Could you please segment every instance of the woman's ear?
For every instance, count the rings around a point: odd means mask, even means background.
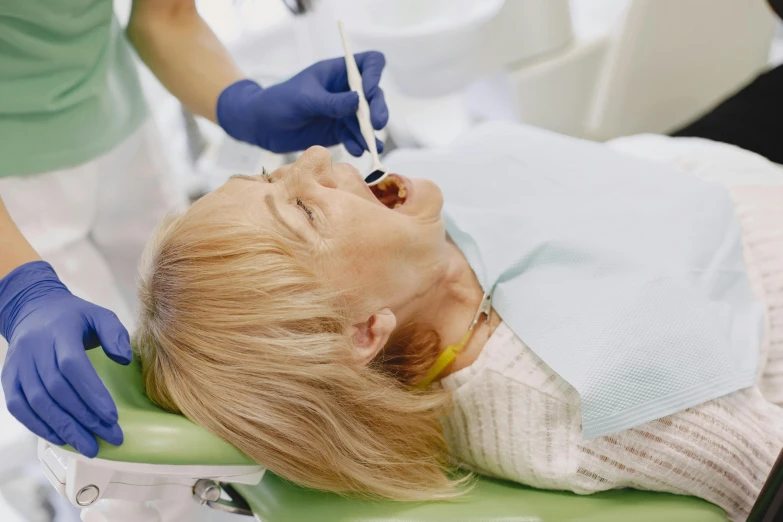
[[[383,348],[389,339],[397,324],[395,315],[390,309],[385,308],[375,313],[365,320],[354,324],[352,337],[353,339],[356,361],[362,366],[368,365]]]

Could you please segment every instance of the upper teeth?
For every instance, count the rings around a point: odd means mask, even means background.
[[[379,183],[378,187],[380,190],[384,190],[388,188],[392,183],[396,185],[396,181],[393,178],[387,177]]]
[[[407,196],[407,192],[405,186],[396,179],[392,177],[387,177],[378,184],[377,186],[379,190],[384,191],[391,188],[396,185],[397,189],[397,196],[400,200],[404,200]],[[395,204],[393,208],[397,208],[402,205],[402,201],[400,201]]]

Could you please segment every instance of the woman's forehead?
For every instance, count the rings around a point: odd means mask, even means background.
[[[261,179],[255,182],[248,177],[237,178],[233,177],[224,184],[196,201],[186,213],[192,216],[197,215],[210,219],[214,217],[216,212],[223,217],[235,216],[239,214],[246,214],[248,210],[253,209],[255,215],[258,211],[265,212],[263,205],[264,197],[272,191],[272,186]]]
[[[264,223],[270,226],[284,229],[299,240],[305,241],[304,237],[298,230],[299,226],[292,226],[289,219],[285,218],[281,212],[281,203],[277,196],[284,183],[272,183],[263,175],[253,176],[235,175],[215,192],[217,204],[214,208],[222,218],[241,216],[255,223]]]
[[[251,200],[257,200],[262,201],[265,195],[273,191],[273,186],[260,176],[232,176],[228,181],[208,195],[202,199],[210,198],[210,203],[219,205],[232,204],[239,206]]]
[[[269,185],[268,180],[263,174],[255,175],[250,175],[238,174],[230,177],[228,181],[224,185],[220,187],[224,192],[241,191],[260,186],[265,186]]]

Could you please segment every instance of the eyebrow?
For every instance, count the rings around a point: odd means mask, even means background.
[[[291,233],[299,240],[306,243],[306,240],[297,230],[290,226],[280,213],[271,194],[266,194],[264,198],[266,206],[278,221]],[[266,182],[271,183],[271,179],[265,178],[260,179],[255,176],[250,176],[242,174],[235,174],[230,177],[230,179],[240,179],[253,182]]]
[[[271,182],[272,181],[261,178],[260,180],[257,176],[253,176],[242,174],[234,174],[229,177],[229,179],[239,179],[254,182],[263,182],[267,181],[271,183]]]
[[[286,229],[302,242],[306,242],[306,240],[297,230],[292,227],[284,220],[282,216],[279,212],[275,203],[273,196],[270,194],[266,194],[264,198],[265,203],[270,211]]]

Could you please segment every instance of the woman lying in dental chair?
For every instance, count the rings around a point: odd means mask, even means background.
[[[626,487],[699,496],[724,508],[731,519],[744,521],[783,443],[783,367],[783,171],[755,155],[724,145],[651,136],[606,145],[588,144],[521,127],[503,125],[479,130],[477,138],[431,157],[416,152],[390,163],[440,181],[443,191],[430,180],[393,175],[379,188],[369,189],[352,166],[334,163],[324,148],[310,148],[293,164],[262,176],[237,176],[163,226],[150,245],[143,265],[140,295],[143,309],[134,346],[142,361],[147,394],[161,407],[183,414],[283,477],[315,489],[401,500],[454,498],[466,489],[468,479],[449,473],[456,466],[538,487],[586,493]],[[582,411],[588,400],[541,359],[532,333],[541,318],[505,316],[492,308],[486,318],[476,314],[487,288],[470,242],[456,240],[470,229],[470,222],[457,222],[460,206],[449,207],[451,194],[463,194],[464,202],[494,190],[500,206],[509,196],[509,171],[524,181],[540,203],[531,232],[554,230],[564,211],[573,213],[565,222],[578,231],[593,215],[579,215],[600,197],[603,164],[627,161],[634,149],[678,166],[654,166],[683,179],[672,194],[700,187],[704,177],[721,180],[722,186],[705,182],[704,206],[684,207],[685,221],[710,225],[707,206],[718,189],[730,194],[742,230],[740,252],[766,325],[763,337],[737,329],[726,334],[759,360],[756,384],[604,436],[582,441]],[[704,309],[667,321],[654,317],[650,336],[635,340],[657,350],[657,331],[692,336],[694,347],[714,333],[690,328]],[[644,206],[643,198],[607,206],[616,215],[594,241],[607,241],[635,219],[664,223],[677,209],[639,218],[632,209]],[[574,194],[554,172],[536,171],[536,152],[552,142],[552,166],[576,157],[583,185]],[[431,369],[447,346],[458,346],[457,358],[434,376]],[[513,211],[493,223],[498,232],[517,234]],[[643,176],[629,171],[619,184],[648,183]],[[675,258],[686,246],[674,243],[661,259]],[[494,300],[498,311],[509,301],[508,291]],[[686,237],[698,247],[711,239]],[[664,299],[663,308],[677,309],[678,303]],[[642,375],[665,383],[668,375]],[[703,162],[699,147],[716,160]],[[619,245],[618,254],[636,247]]]

